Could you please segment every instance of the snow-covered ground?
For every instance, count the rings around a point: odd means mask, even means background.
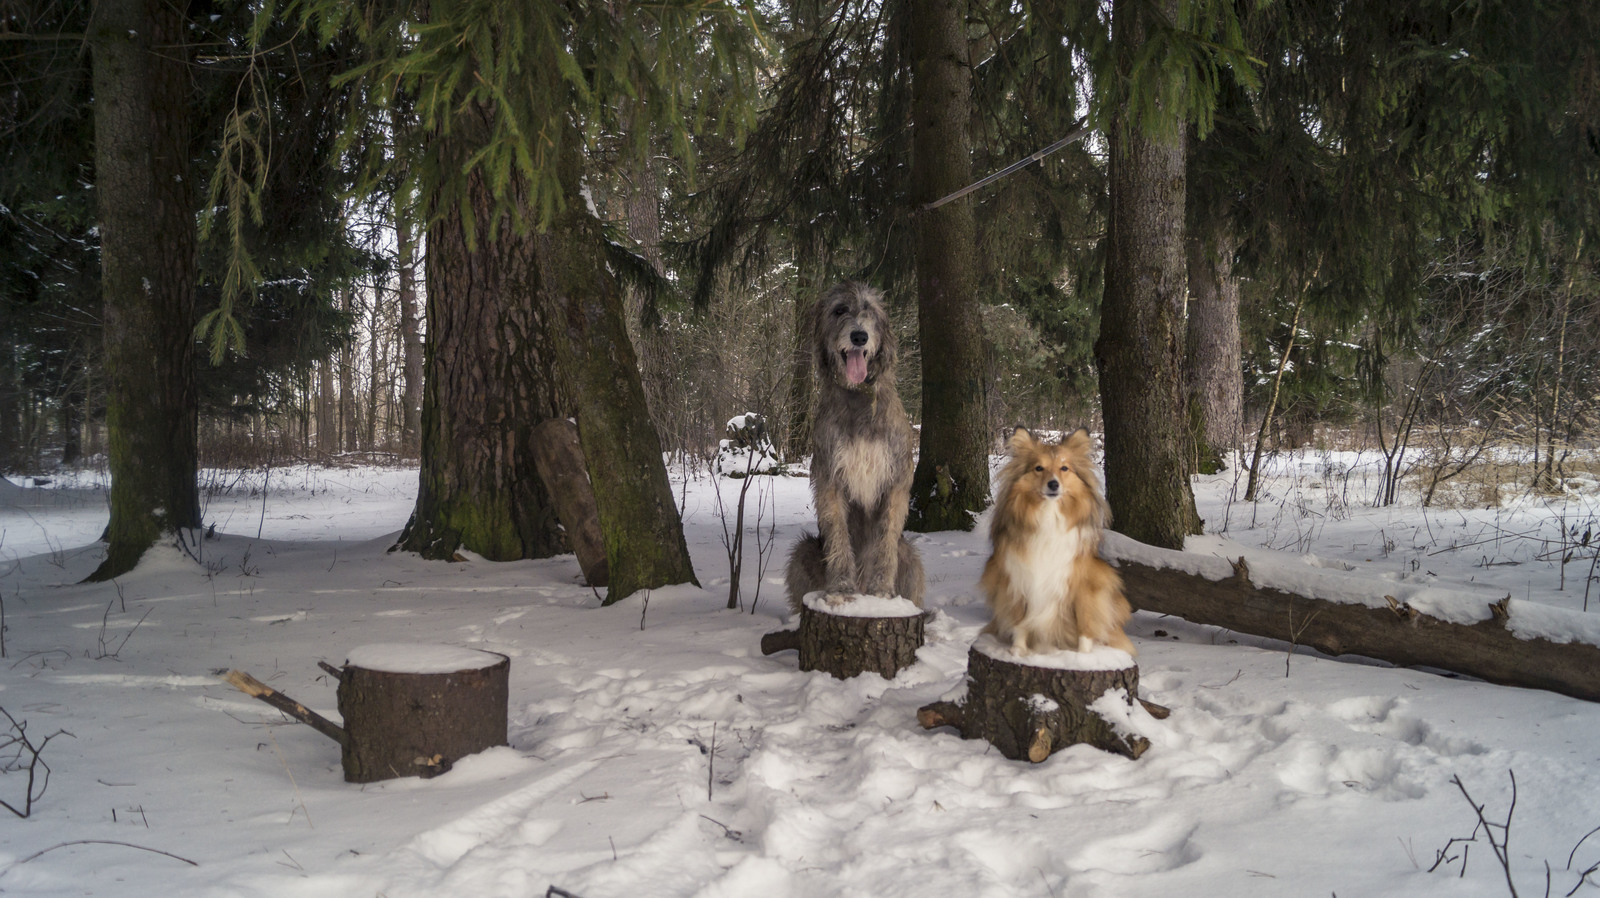
[[[981,532],[919,535],[935,615],[918,663],[891,681],[798,673],[793,653],[762,657],[758,639],[782,623],[781,556],[758,578],[754,541],[747,541],[743,613],[725,610],[727,562],[708,481],[675,482],[701,587],[670,587],[602,609],[570,557],[523,563],[435,563],[387,550],[412,507],[415,470],[287,468],[262,473],[208,472],[205,519],[218,525],[198,564],[166,546],[117,583],[77,585],[98,561],[104,490],[89,477],[36,487],[0,481],[0,594],[5,616],[0,705],[42,742],[51,779],[26,820],[0,809],[0,893],[33,896],[539,896],[761,896],[1249,896],[1508,895],[1506,878],[1483,831],[1464,848],[1478,821],[1456,778],[1495,824],[1511,816],[1509,866],[1521,894],[1566,894],[1599,856],[1600,771],[1600,706],[1543,692],[1284,651],[1286,646],[1143,613],[1132,624],[1145,695],[1174,712],[1150,731],[1154,746],[1136,762],[1078,745],[1036,765],[1005,760],[983,743],[917,727],[915,709],[960,687],[968,647],[987,616],[975,584],[988,548]],[[1387,592],[1406,587],[1504,596],[1582,611],[1593,551],[1581,541],[1600,502],[1587,484],[1556,501],[1505,491],[1495,508],[1371,508],[1376,456],[1307,452],[1277,458],[1261,502],[1228,504],[1232,474],[1207,479],[1197,487],[1208,530],[1190,549],[1210,555],[1250,554],[1252,573],[1328,568]],[[334,717],[335,687],[316,665],[367,644],[408,642],[489,649],[511,656],[511,745],[463,761],[438,779],[346,785],[335,743],[220,682],[216,672],[235,667]],[[804,478],[758,479],[774,495],[780,556],[812,516]],[[26,769],[0,774],[0,799],[21,807]]]

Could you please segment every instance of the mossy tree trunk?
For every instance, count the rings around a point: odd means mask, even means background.
[[[417,504],[397,547],[434,559],[449,559],[462,547],[494,561],[551,556],[567,549],[550,500],[538,475],[533,454],[532,431],[541,421],[567,413],[550,327],[541,304],[534,241],[504,221],[491,237],[492,199],[481,169],[471,174],[466,190],[477,225],[470,237],[459,206],[448,207],[429,228],[425,270],[427,290],[422,412],[419,426],[421,466]],[[465,158],[475,134],[489,133],[483,109],[467,112],[451,137],[446,159]]]
[[[627,334],[620,288],[605,264],[601,224],[590,211],[580,188],[583,140],[571,133],[560,142],[563,156],[557,161],[564,204],[548,229],[536,238],[539,272],[552,318],[550,334],[572,392],[587,470],[594,490],[610,576],[606,605],[643,589],[696,581],[663,460],[660,439],[649,414],[634,350]]]
[[[1178,549],[1199,524],[1189,480],[1188,434],[1182,378],[1184,343],[1183,310],[1186,287],[1184,252],[1185,146],[1182,128],[1167,136],[1155,135],[1122,104],[1117,106],[1109,128],[1109,215],[1104,296],[1095,351],[1104,421],[1106,493],[1116,529],[1148,544]],[[1117,0],[1113,7],[1113,42],[1119,72],[1126,76],[1148,33],[1144,16],[1157,14],[1136,0]],[[1160,5],[1170,17],[1175,12],[1176,0],[1165,0]]]
[[[107,557],[89,579],[106,580],[132,570],[145,550],[164,534],[201,524],[197,483],[197,400],[195,380],[194,295],[197,268],[195,206],[189,173],[191,84],[184,48],[189,44],[181,7],[155,0],[107,0],[96,5],[91,34],[95,126],[96,182],[101,247],[108,446],[111,485]]]
[[[974,254],[975,231],[970,200],[963,199],[917,214],[916,261],[922,378],[920,454],[913,478],[908,530],[972,530],[974,513],[990,503],[988,456],[990,442],[984,392],[987,352],[977,297]],[[933,0],[917,4],[910,20],[913,61],[913,120],[912,199],[919,208],[967,185],[971,180],[971,71],[965,21],[966,4],[952,0]]]
[[[1242,405],[1243,387],[1239,307],[1240,285],[1232,270],[1235,239],[1225,224],[1213,222],[1187,240],[1188,303],[1185,330],[1185,380],[1199,473],[1220,472],[1225,454],[1242,446]]]

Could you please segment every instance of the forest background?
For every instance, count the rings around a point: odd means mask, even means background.
[[[124,572],[155,539],[200,527],[197,469],[386,456],[419,460],[423,488],[400,545],[429,557],[543,558],[567,547],[530,455],[532,428],[551,418],[575,417],[597,496],[616,595],[693,578],[663,465],[707,463],[736,413],[761,413],[782,459],[805,454],[811,401],[807,313],[813,297],[839,277],[885,288],[902,342],[900,389],[922,433],[911,526],[963,530],[989,501],[988,456],[1004,426],[1091,427],[1105,436],[1107,489],[1118,528],[1153,545],[1179,546],[1197,527],[1189,476],[1230,461],[1256,471],[1262,453],[1311,443],[1381,451],[1389,501],[1409,477],[1426,501],[1495,502],[1502,486],[1556,491],[1593,438],[1600,323],[1593,232],[1600,217],[1600,12],[1585,3],[1115,1],[1111,3],[868,2],[250,3],[30,0],[0,10],[0,472],[106,464],[113,480],[107,557],[96,578]],[[942,206],[934,201],[1068,137],[1079,138],[999,181]]]

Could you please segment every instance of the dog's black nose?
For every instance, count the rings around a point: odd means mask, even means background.
[[[1047,484],[1047,489],[1052,493],[1060,489],[1060,481],[1052,479]]]
[[[865,330],[854,330],[851,334],[851,341],[854,346],[863,346],[867,344],[869,336]]]

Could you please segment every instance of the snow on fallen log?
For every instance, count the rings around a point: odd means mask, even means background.
[[[1177,616],[1187,620],[1313,648],[1332,656],[1354,654],[1409,667],[1431,667],[1468,675],[1498,684],[1538,688],[1592,701],[1600,701],[1600,625],[1595,616],[1526,601],[1444,589],[1382,583],[1355,573],[1257,561],[1159,549],[1108,531],[1102,544],[1102,555],[1122,573],[1127,597],[1137,610]]]

